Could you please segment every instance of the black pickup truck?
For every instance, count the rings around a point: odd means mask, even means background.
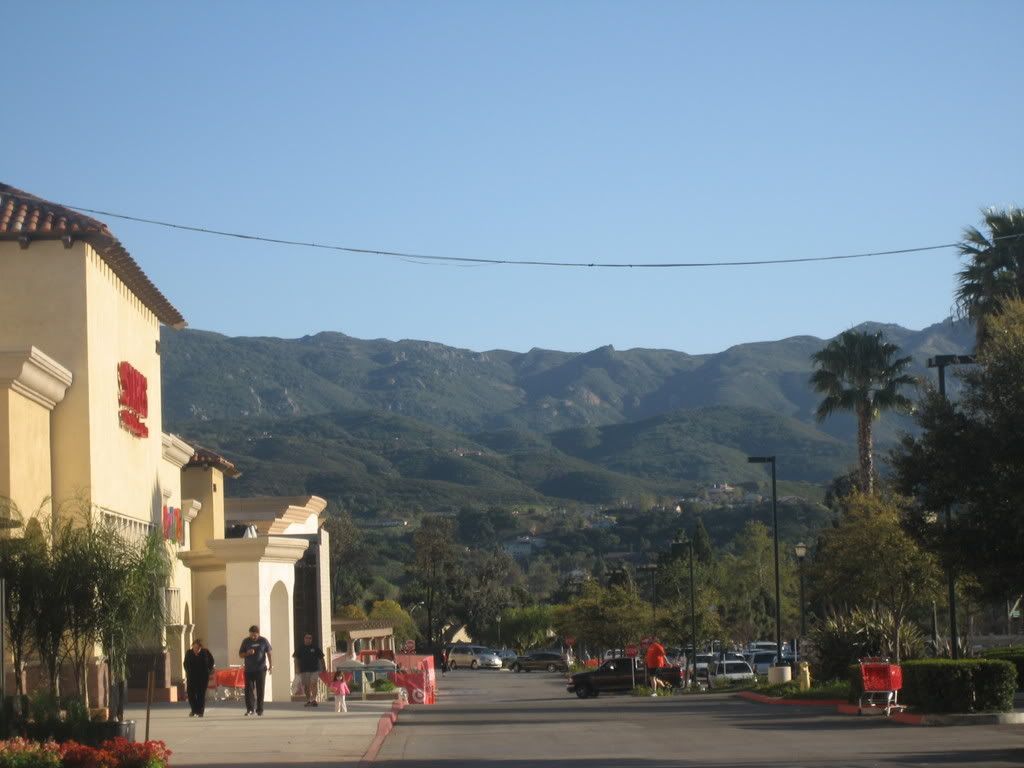
[[[641,685],[645,683],[645,668],[643,660],[620,657],[607,660],[598,668],[577,673],[572,675],[567,690],[582,699],[598,695],[605,692],[630,692],[634,685]],[[682,685],[682,670],[678,667],[666,667],[658,670],[658,679],[674,688]]]

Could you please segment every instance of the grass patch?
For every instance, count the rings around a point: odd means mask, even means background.
[[[850,696],[850,684],[846,681],[834,681],[813,685],[809,691],[800,691],[798,682],[791,682],[768,685],[763,683],[754,688],[755,692],[767,696],[786,699],[836,699],[846,701]]]

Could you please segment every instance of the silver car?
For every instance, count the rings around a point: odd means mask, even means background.
[[[454,645],[450,650],[448,658],[448,669],[453,670],[463,666],[472,669],[486,668],[491,669],[502,669],[502,661],[496,652],[483,646],[473,645]]]

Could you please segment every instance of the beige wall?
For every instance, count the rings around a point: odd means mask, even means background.
[[[127,289],[89,245],[78,242],[67,248],[58,241],[39,241],[22,250],[17,243],[0,242],[0,350],[35,345],[71,371],[74,382],[52,414],[52,495],[59,503],[78,499],[148,523],[156,523],[162,502],[159,481],[161,454],[161,424],[160,361],[156,349],[160,326],[155,316]],[[149,408],[147,439],[135,438],[119,424],[117,363],[127,361],[147,377]]]
[[[198,550],[205,548],[210,540],[224,538],[225,525],[224,520],[224,476],[220,470],[212,467],[193,466],[185,468],[181,474],[182,493],[185,498],[195,499],[202,504],[202,508],[191,526],[191,549]]]
[[[50,460],[50,410],[12,390],[0,390],[0,495],[11,499],[24,517],[34,513],[50,494],[51,483]]]
[[[87,245],[79,243],[67,250],[59,241],[36,242],[24,251],[14,242],[0,242],[0,350],[37,346],[72,372],[74,380],[64,399],[52,413],[53,436],[67,432],[69,438],[52,444],[52,495],[61,501],[70,498],[88,487],[90,480],[90,451],[84,449],[89,442],[86,295]]]
[[[138,519],[158,522],[162,503],[159,481],[161,456],[162,414],[160,360],[155,347],[159,337],[159,324],[154,314],[133,295],[94,251],[87,247],[88,355],[90,399],[89,414],[92,456],[103,458],[92,463],[91,476],[92,503]],[[150,432],[147,438],[137,438],[121,427],[119,420],[117,365],[126,360],[147,378],[149,411],[145,422]]]

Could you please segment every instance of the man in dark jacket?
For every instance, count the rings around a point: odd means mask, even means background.
[[[204,717],[205,706],[209,677],[213,672],[215,664],[212,654],[202,646],[200,638],[195,638],[190,649],[185,653],[183,665],[185,670],[187,693],[191,711],[190,717]]]
[[[319,684],[319,673],[325,670],[325,655],[322,649],[313,643],[314,639],[312,633],[305,633],[303,645],[292,654],[296,660],[297,670],[306,698],[304,706],[311,707],[319,706],[317,699]]]
[[[239,657],[244,660],[244,667],[246,716],[257,716],[262,717],[264,706],[264,696],[266,675],[272,672],[272,648],[270,643],[266,638],[261,636],[257,624],[249,627],[249,635],[242,641],[239,651]]]

